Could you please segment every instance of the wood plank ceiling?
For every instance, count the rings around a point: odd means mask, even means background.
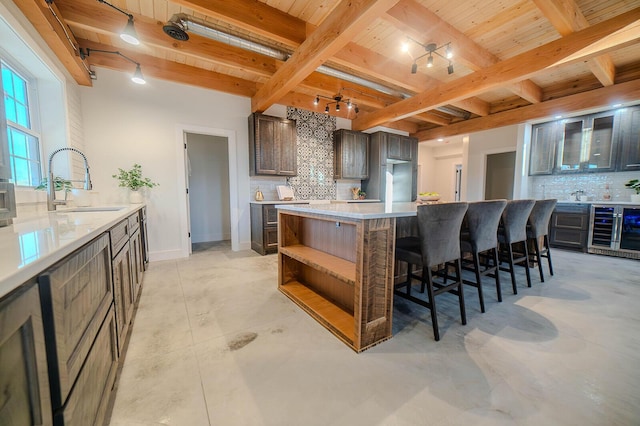
[[[118,37],[128,17],[98,0],[14,0],[78,83],[91,86],[90,70],[98,76],[100,66],[132,73],[136,66],[118,55],[94,53],[82,58],[81,49],[116,50],[140,63],[144,75],[250,97],[253,111],[263,111],[275,103],[323,112],[328,101],[341,94],[341,111],[335,111],[335,103],[330,105],[330,114],[352,119],[355,131],[382,125],[407,131],[421,140],[457,135],[574,111],[608,107],[615,103],[639,103],[640,99],[640,1],[617,0],[169,0],[116,0],[108,2],[132,15],[141,44],[133,47]],[[428,42],[441,47],[449,43],[454,53],[451,64],[443,56],[433,55],[433,67],[428,68],[425,55]],[[170,19],[186,25],[187,41],[173,39],[162,30]],[[409,52],[402,52],[400,46],[410,38],[421,44],[409,40]],[[346,99],[358,105],[358,111],[346,108]],[[315,107],[313,101],[318,94],[322,101]],[[417,73],[412,73],[412,63],[417,63]],[[435,52],[445,54],[444,47]]]

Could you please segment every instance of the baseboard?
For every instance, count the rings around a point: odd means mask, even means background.
[[[168,250],[166,251],[159,251],[149,252],[149,258],[150,262],[169,260],[175,259],[184,258],[181,250]]]

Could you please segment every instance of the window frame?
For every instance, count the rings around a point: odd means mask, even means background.
[[[7,116],[6,104],[3,113],[3,117],[7,127],[7,142],[9,145],[9,162],[11,165],[11,176],[10,181],[16,185],[16,188],[33,188],[39,185],[41,181],[45,178],[44,169],[42,136],[40,130],[40,122],[38,102],[37,80],[27,72],[17,63],[0,50],[0,69],[7,68],[11,72],[24,81],[26,89],[26,104],[30,127],[25,127],[18,123],[10,120]],[[12,129],[23,134],[28,138],[34,138],[37,145],[37,160],[30,158],[26,158],[29,163],[36,165],[39,176],[35,177],[31,176],[33,170],[30,166],[29,171],[31,184],[27,185],[17,183],[14,173],[15,167],[14,157],[25,158],[25,157],[13,155],[13,148],[9,139],[9,133]],[[2,77],[0,72],[0,84],[3,89],[2,95],[4,96],[4,88],[2,81]]]

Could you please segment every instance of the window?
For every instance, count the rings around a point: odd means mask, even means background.
[[[5,62],[0,62],[1,68],[1,79],[3,89],[5,109],[5,116],[7,123],[7,131],[9,150],[9,161],[11,168],[11,181],[19,186],[36,186],[41,182],[40,139],[39,133],[35,131],[29,100],[29,82]]]

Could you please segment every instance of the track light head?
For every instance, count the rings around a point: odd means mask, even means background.
[[[447,59],[451,59],[453,56],[453,52],[451,48],[450,44],[447,44],[446,46],[445,55]]]
[[[336,107],[335,108],[336,112],[339,112],[340,110],[340,103],[338,103],[340,102],[336,103]]]
[[[123,30],[120,35],[121,39],[126,42],[133,45],[139,45],[140,43],[136,32],[134,26],[134,21],[132,16],[129,16],[126,24]]]
[[[138,64],[137,63],[136,69],[131,79],[134,83],[139,84],[146,84],[146,82],[142,74],[140,65]]]
[[[427,62],[427,67],[429,68],[433,67],[433,58],[430,53]]]
[[[316,96],[315,100],[314,101],[314,106],[317,106],[318,105],[320,101],[319,96]]]
[[[417,72],[417,64],[415,61],[412,65],[411,72],[412,74],[416,74]]]
[[[450,75],[454,73],[454,68],[452,63],[449,63],[448,67],[447,68],[448,74]]]
[[[325,107],[324,113],[325,112],[327,115],[329,112],[329,106],[328,103]]]

